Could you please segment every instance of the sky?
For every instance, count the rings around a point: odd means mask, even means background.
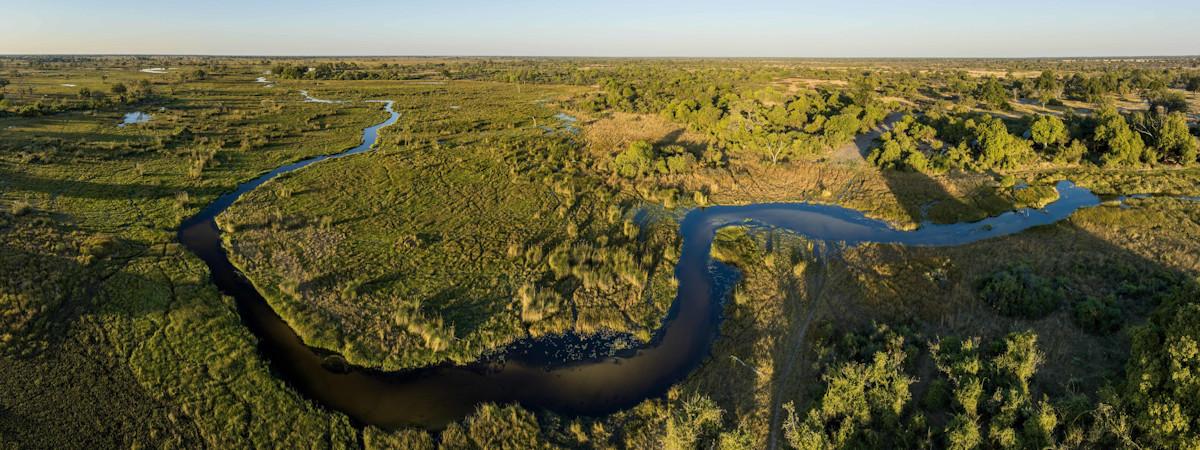
[[[1007,0],[984,2],[964,0],[719,1],[699,0],[640,1],[366,0],[324,1],[198,0],[0,0],[0,54],[201,54],[232,55],[416,55],[840,57],[980,57],[1200,55],[1200,9],[1195,0]]]

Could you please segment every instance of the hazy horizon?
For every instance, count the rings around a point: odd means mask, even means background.
[[[713,1],[647,3],[626,1],[578,5],[538,0],[512,5],[471,0],[438,5],[359,0],[329,4],[317,1],[299,1],[280,7],[257,1],[218,0],[202,5],[173,0],[149,3],[119,0],[99,5],[77,0],[6,6],[0,24],[0,54],[112,55],[339,56],[696,57],[797,58],[1030,58],[1186,56],[1200,55],[1200,10],[1189,2],[1169,0],[1138,4],[1107,0],[1093,2],[1070,0],[1052,3],[1024,0],[982,5],[936,0],[920,0],[902,4],[878,1],[837,2],[823,1],[797,2],[761,1],[732,5]]]

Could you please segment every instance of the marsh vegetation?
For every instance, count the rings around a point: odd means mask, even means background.
[[[1196,445],[1200,419],[1195,386],[1200,228],[1197,152],[1200,76],[1194,59],[1096,60],[636,60],[608,59],[64,57],[0,57],[0,380],[0,444],[21,447],[205,447],[286,446],[409,448],[805,448],[901,446],[947,448],[1178,448]],[[1150,194],[1081,210],[1066,221],[998,239],[945,248],[823,242],[754,227],[723,229],[711,254],[740,271],[708,360],[665,395],[604,417],[576,417],[514,405],[485,405],[444,430],[386,429],[360,424],[305,397],[274,375],[231,301],[213,287],[203,264],[174,241],[179,223],[239,183],[286,163],[355,146],[363,127],[383,119],[378,106],[356,100],[394,99],[402,120],[383,131],[376,151],[315,165],[254,189],[219,219],[232,258],[308,345],[337,352],[352,364],[394,370],[485,359],[517,340],[562,335],[619,336],[626,347],[648,342],[666,318],[677,289],[678,218],[695,206],[787,201],[839,204],[909,230],[924,222],[962,222],[1054,201],[1056,181],[1071,180],[1102,195]],[[117,127],[131,110],[152,114],[149,122]],[[304,103],[300,89],[317,97],[346,103]],[[566,128],[558,114],[579,118]]]

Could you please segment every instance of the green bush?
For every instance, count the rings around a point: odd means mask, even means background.
[[[1059,195],[1057,190],[1054,186],[1042,184],[1038,184],[1015,190],[1012,195],[1015,207],[1022,208],[1026,207],[1033,208],[1042,208],[1059,199]]]
[[[633,178],[647,174],[653,166],[655,157],[654,150],[650,143],[643,141],[635,141],[629,145],[627,149],[618,154],[614,160],[614,168],[618,174],[624,177]]]
[[[1073,319],[1075,324],[1086,331],[1098,334],[1108,334],[1119,329],[1122,321],[1120,309],[1115,296],[1109,295],[1102,297],[1088,297],[1076,304],[1073,309]]]
[[[1064,164],[1076,164],[1082,161],[1087,154],[1088,150],[1086,146],[1080,140],[1073,140],[1070,144],[1059,147],[1053,158],[1055,163]]]
[[[1135,429],[1157,448],[1195,448],[1200,439],[1200,372],[1200,303],[1200,288],[1195,284],[1190,284],[1169,295],[1148,321],[1133,330],[1131,354],[1127,367],[1128,379],[1126,394],[1134,420]]]
[[[1044,317],[1057,309],[1063,298],[1063,293],[1053,282],[1036,274],[1027,266],[1018,266],[988,275],[978,284],[978,292],[981,299],[1003,316],[1036,319]]]

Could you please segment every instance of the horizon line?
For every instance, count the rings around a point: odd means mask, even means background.
[[[823,59],[846,60],[879,60],[928,59],[963,60],[994,59],[1008,60],[1069,59],[1122,59],[1145,58],[1179,59],[1200,58],[1200,53],[1190,54],[1058,55],[1002,56],[950,56],[914,55],[892,56],[805,56],[749,55],[738,56],[726,55],[561,55],[509,54],[272,54],[174,53],[8,53],[0,52],[0,57],[29,57],[52,56],[101,57],[217,57],[240,58],[534,58],[557,59],[800,59],[819,60]]]

